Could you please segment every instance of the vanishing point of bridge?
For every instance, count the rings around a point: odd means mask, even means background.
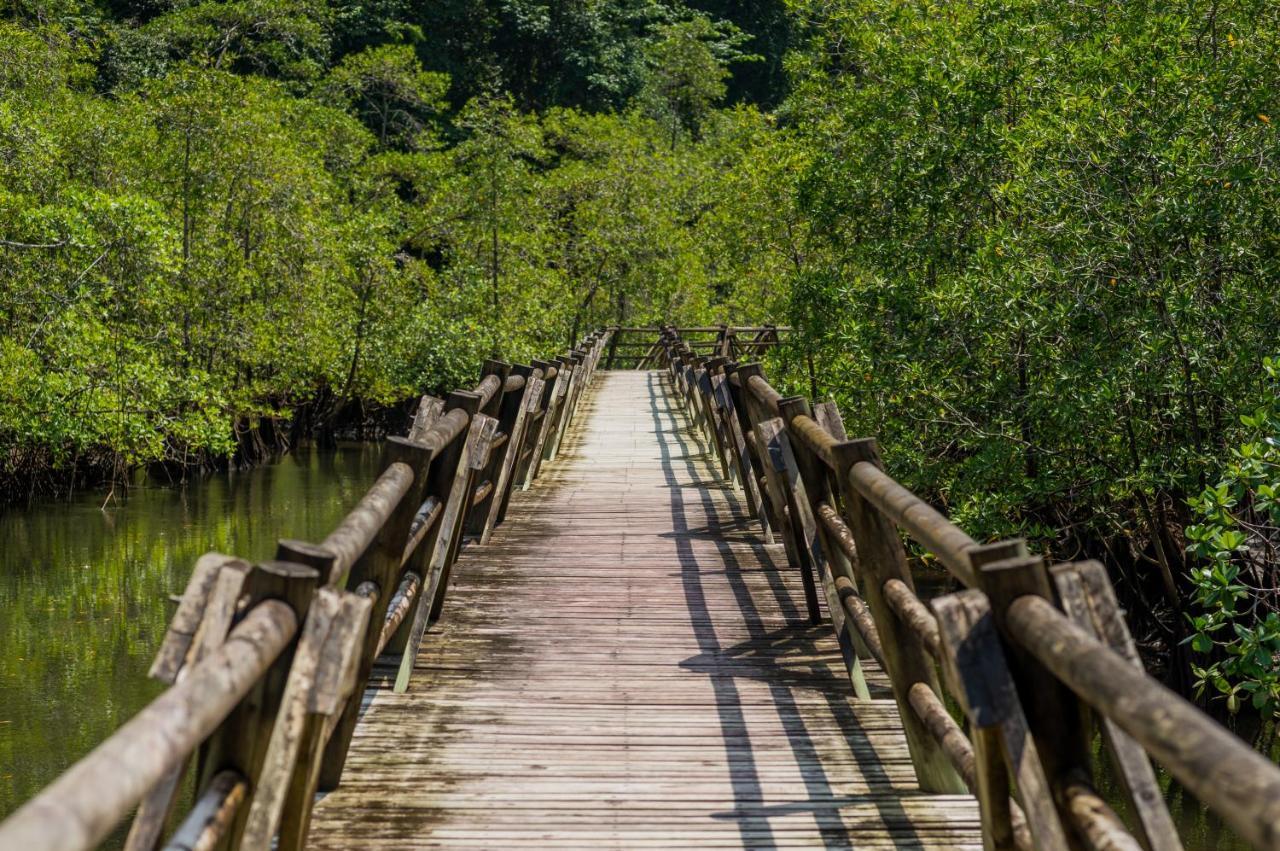
[[[280,541],[276,560],[255,565],[221,553],[200,558],[151,671],[169,689],[0,827],[0,849],[91,848],[132,813],[126,849],[544,848],[549,849],[783,848],[1181,849],[1150,762],[1152,758],[1257,848],[1280,848],[1280,770],[1143,672],[1105,572],[1096,562],[1048,566],[1019,540],[979,544],[886,474],[873,440],[848,440],[836,406],[778,394],[752,358],[781,343],[780,329],[606,329],[564,357],[516,367],[491,361],[476,389],[423,400],[408,438],[388,441],[383,475],[324,542]],[[914,550],[929,552],[952,576],[954,592],[922,601],[907,565]],[[1105,800],[1092,785],[1100,734],[1124,801]]]

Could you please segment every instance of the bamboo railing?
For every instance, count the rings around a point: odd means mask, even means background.
[[[97,845],[136,808],[125,849],[301,849],[305,845],[316,792],[337,787],[375,659],[393,653],[401,659],[395,689],[406,689],[425,630],[443,611],[453,565],[466,540],[486,540],[505,515],[512,490],[528,488],[543,464],[554,457],[611,336],[608,331],[592,335],[565,356],[521,366],[489,361],[475,390],[451,392],[444,400],[423,396],[408,437],[387,439],[379,478],[341,523],[320,543],[280,540],[275,560],[257,564],[217,553],[199,558],[150,672],[169,688],[0,825],[0,848],[27,851],[76,851]],[[195,775],[194,805],[184,814],[174,813],[182,780],[190,769]]]
[[[810,619],[819,621],[824,596],[855,696],[870,699],[861,661],[874,658],[890,679],[919,786],[929,792],[972,791],[979,803],[986,849],[1182,849],[1151,764],[1152,758],[1242,836],[1259,848],[1280,849],[1280,768],[1144,671],[1105,570],[1097,561],[1049,565],[1017,539],[980,544],[885,472],[875,439],[848,440],[836,404],[783,396],[767,383],[760,365],[704,355],[686,343],[675,328],[661,331],[661,358],[696,426],[704,430],[726,478],[739,483],[766,539],[780,536],[792,565],[802,573]],[[936,558],[965,589],[924,602],[915,591],[903,535]],[[1095,764],[1090,742],[1100,730],[1130,817],[1123,820],[1094,788]],[[951,716],[944,694],[957,704],[964,728]]]

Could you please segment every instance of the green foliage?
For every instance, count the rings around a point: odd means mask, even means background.
[[[681,131],[697,136],[710,111],[723,100],[727,91],[728,64],[760,57],[743,54],[739,49],[747,39],[736,27],[725,21],[716,22],[703,15],[697,14],[656,28],[656,38],[646,51],[648,74],[639,98],[653,116],[668,125],[673,148]]]
[[[1280,614],[1277,610],[1280,595],[1275,586],[1276,567],[1280,562],[1280,395],[1280,361],[1268,357],[1263,364],[1271,383],[1264,405],[1241,418],[1253,439],[1235,449],[1219,483],[1206,489],[1190,502],[1197,522],[1185,528],[1188,548],[1198,561],[1191,571],[1192,597],[1199,612],[1190,617],[1193,632],[1186,640],[1205,663],[1193,665],[1197,691],[1225,700],[1228,710],[1235,713],[1246,700],[1255,709],[1274,716],[1280,714]]]
[[[376,133],[380,146],[416,147],[432,118],[445,112],[445,97],[449,83],[447,75],[423,71],[413,47],[406,45],[383,45],[346,56],[330,73],[323,91],[340,104],[354,112]]]
[[[109,77],[118,86],[131,87],[145,78],[159,76],[177,64],[190,63],[221,70],[260,74],[286,80],[310,80],[320,75],[328,59],[330,8],[326,0],[206,0],[194,3],[176,3],[137,29],[119,29],[109,57]]]
[[[1274,283],[1277,278],[1277,139],[1269,116],[1278,78],[1271,54],[1276,22],[1260,3],[1166,7],[1150,3],[1056,4],[1037,0],[919,3],[798,3],[812,27],[810,48],[792,58],[795,92],[783,111],[810,153],[796,201],[812,235],[806,268],[793,278],[791,318],[818,355],[819,376],[840,376],[830,388],[845,405],[853,430],[878,435],[895,471],[980,536],[1024,535],[1047,543],[1064,558],[1086,552],[1110,556],[1132,585],[1175,606],[1186,581],[1177,533],[1185,518],[1185,497],[1212,468],[1234,434],[1237,405],[1257,391],[1256,362],[1271,346],[1280,311]]]
[[[560,350],[602,322],[710,321],[743,300],[740,280],[761,291],[767,251],[729,247],[760,182],[741,183],[734,175],[770,137],[770,124],[752,109],[717,114],[711,107],[740,38],[729,27],[690,15],[652,32],[653,55],[679,60],[678,42],[714,73],[710,90],[670,101],[700,138],[673,148],[666,113],[650,118],[636,108],[608,115],[561,107],[540,114],[521,111],[508,93],[481,94],[453,111],[446,102],[449,78],[423,69],[420,44],[377,44],[347,54],[329,68],[327,27],[353,13],[299,3],[208,3],[153,7],[140,23],[104,23],[92,39],[54,26],[0,25],[0,142],[11,155],[0,157],[0,430],[10,484],[50,470],[124,469],[158,461],[188,464],[227,456],[256,427],[305,409],[311,427],[324,428],[352,403],[391,404],[423,390],[465,385],[485,356],[522,360]],[[633,23],[643,29],[669,15],[635,7]]]

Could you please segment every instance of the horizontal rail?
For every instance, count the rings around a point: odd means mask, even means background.
[[[445,599],[449,570],[462,547],[464,530],[496,525],[515,479],[530,483],[544,449],[558,443],[611,335],[594,333],[556,365],[516,366],[489,360],[475,389],[422,399],[407,438],[388,438],[384,451],[384,470],[322,543],[280,540],[275,561],[258,565],[213,553],[198,561],[151,674],[171,686],[118,731],[0,825],[0,848],[84,850],[101,840],[135,805],[139,805],[127,848],[162,848],[161,836],[193,753],[215,754],[216,764],[200,759],[194,803],[165,847],[177,849],[303,848],[316,791],[337,786],[375,659],[385,651],[401,652],[401,666],[412,668],[427,621],[435,619]]]
[[[284,649],[299,627],[294,611],[284,602],[269,600],[255,606],[232,631],[224,644],[182,679],[155,699],[113,734],[0,825],[0,848],[28,851],[66,851],[99,844],[155,784],[211,734],[255,684]]]
[[[1018,539],[982,544],[884,471],[874,439],[848,440],[836,406],[784,395],[768,383],[759,364],[736,364],[723,332],[718,357],[706,358],[669,327],[662,335],[663,356],[678,398],[719,456],[725,476],[741,484],[766,540],[781,534],[790,565],[805,577],[823,574],[830,613],[844,649],[875,660],[889,677],[920,786],[927,791],[951,792],[961,782],[978,795],[989,840],[1001,847],[1068,849],[1068,835],[1084,847],[1177,849],[1181,847],[1147,757],[1151,755],[1243,836],[1262,847],[1280,849],[1280,770],[1216,722],[1143,672],[1104,569],[1097,563],[1061,565],[1051,571]],[[1087,780],[1094,755],[1081,735],[1085,706],[1098,714],[1140,837],[1134,835]],[[912,541],[969,589],[926,604],[915,591],[903,537]],[[970,741],[945,707],[939,665],[976,738]],[[858,658],[847,651],[844,659],[856,696],[868,695]],[[1010,775],[1021,794],[1023,808],[1007,801]]]
[[[415,477],[413,471],[407,464],[397,463],[387,468],[356,506],[322,542],[321,547],[336,556],[327,584],[341,584],[355,562],[368,548],[393,511],[406,494]]]
[[[972,587],[976,581],[969,559],[968,552],[980,545],[925,501],[897,482],[882,470],[869,462],[858,462],[849,472],[850,480],[859,493],[927,549],[965,585]]]
[[[1027,595],[1014,600],[1007,610],[1006,623],[1013,639],[1087,703],[1112,720],[1137,741],[1181,783],[1216,812],[1245,839],[1261,848],[1274,848],[1280,841],[1280,773],[1275,765],[1160,682],[1135,669],[1134,665],[1087,633],[1044,598]]]

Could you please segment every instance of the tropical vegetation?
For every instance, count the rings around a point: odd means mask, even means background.
[[[1041,0],[613,0],[447,0],[433,4],[396,0],[14,0],[0,26],[0,474],[10,496],[157,463],[181,469],[226,459],[245,461],[427,390],[465,383],[485,356],[517,360],[560,349],[599,324],[787,322],[797,331],[768,368],[794,391],[835,397],[851,431],[878,436],[893,472],[980,537],[1025,536],[1060,558],[1102,557],[1112,569],[1145,647],[1175,649],[1169,676],[1224,707],[1277,711],[1276,380],[1264,367],[1280,323],[1280,158],[1276,6],[1259,0],[1060,4]]]

